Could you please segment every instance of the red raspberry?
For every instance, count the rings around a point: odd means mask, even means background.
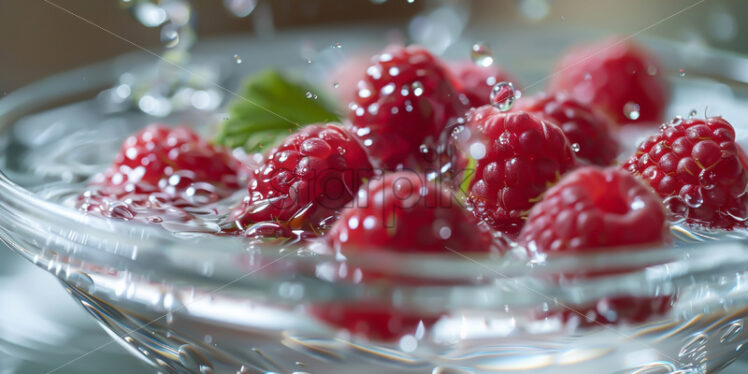
[[[618,168],[584,167],[569,173],[555,186],[548,190],[542,200],[534,206],[519,238],[519,242],[532,254],[560,255],[571,253],[595,253],[599,248],[647,245],[656,245],[665,242],[667,237],[665,212],[658,196],[634,176]],[[671,296],[642,297],[616,296],[601,299],[591,305],[573,306],[573,310],[567,308],[535,313],[535,318],[560,317],[563,323],[574,322],[584,326],[618,323],[640,323],[655,315],[662,315],[670,308]],[[606,271],[592,274],[576,274],[579,279],[606,275]]]
[[[624,165],[626,169],[643,177],[662,198],[678,197],[674,199],[668,199],[666,205],[680,213],[685,213],[686,222],[692,225],[713,229],[732,229],[746,226],[745,222],[748,217],[748,195],[746,191],[748,184],[748,173],[740,160],[741,155],[735,142],[735,132],[730,123],[720,117],[711,117],[705,119],[691,118],[682,120],[678,118],[672,123],[664,125],[659,132],[649,137],[640,144],[636,152]]]
[[[602,112],[590,106],[581,103],[566,94],[541,94],[535,97],[519,99],[512,110],[528,112],[558,125],[572,144],[576,146],[576,157],[592,164],[603,166],[611,165],[616,159],[619,147],[613,132],[615,124],[610,118]]]
[[[661,123],[668,100],[668,86],[663,77],[659,62],[648,50],[632,41],[618,38],[610,38],[594,43],[580,46],[565,54],[557,66],[550,84],[551,91],[560,92],[565,91],[582,103],[594,105],[605,111],[621,125],[629,123]]]
[[[522,112],[503,113],[490,105],[471,110],[466,128],[477,133],[478,140],[465,150],[466,156],[477,159],[475,173],[466,192],[474,213],[497,230],[511,236],[515,235],[520,229],[529,210],[550,185],[554,184],[566,171],[575,167],[575,160],[570,143],[559,127],[528,113]]]
[[[446,247],[464,252],[484,252],[489,250],[491,239],[487,231],[478,229],[474,220],[454,199],[451,194],[432,183],[425,181],[423,176],[410,172],[397,172],[372,182],[366,190],[360,192],[352,207],[343,211],[327,236],[329,244],[334,248],[343,252],[348,248],[359,250],[434,253],[444,253]]]
[[[327,236],[328,244],[338,252],[347,255],[363,251],[435,254],[458,250],[462,252],[490,252],[493,246],[492,238],[486,227],[477,225],[474,218],[456,202],[449,192],[411,172],[398,172],[374,181],[365,189],[361,190],[353,206],[344,211]],[[310,311],[318,318],[328,323],[374,340],[391,340],[409,332],[413,333],[420,322],[426,327],[432,325],[441,315],[440,311],[422,312],[401,309],[392,305],[380,304],[372,305],[326,304],[313,306]],[[394,276],[383,273],[374,273],[368,270],[362,272],[358,283],[392,281]],[[413,283],[419,280],[396,278],[401,283]]]
[[[659,197],[635,177],[622,170],[615,168],[584,167],[571,172],[556,185],[548,190],[542,200],[534,206],[526,223],[519,237],[519,242],[533,252],[581,252],[592,251],[605,247],[664,243],[666,230],[666,215]]]
[[[96,176],[92,182],[93,189],[79,198],[80,208],[89,211],[99,210],[103,215],[130,219],[137,213],[131,208],[142,208],[150,205],[167,204],[179,207],[201,205],[227,196],[240,187],[237,174],[241,164],[224,148],[216,146],[201,138],[192,130],[183,126],[172,128],[154,123],[126,139],[112,166],[103,173]],[[128,204],[121,209],[112,211],[105,208],[121,200],[128,200]]]
[[[422,47],[412,46],[391,48],[374,58],[374,63],[367,69],[364,77],[358,83],[355,101],[349,105],[349,116],[360,137],[372,156],[382,163],[382,167],[394,169],[400,166],[418,167],[430,164],[427,154],[436,147],[447,125],[464,114],[465,108],[459,99],[459,95],[451,83],[453,81],[449,73],[439,60]]]
[[[234,214],[235,218],[243,224],[267,221],[282,221],[292,228],[319,228],[335,214],[335,212],[351,201],[363,180],[373,175],[372,167],[362,146],[345,130],[333,124],[305,126],[285,139],[280,145],[270,151],[264,163],[254,171],[249,187],[249,194]]]
[[[449,68],[455,80],[453,84],[463,96],[469,107],[472,108],[490,104],[490,96],[493,86],[503,81],[508,82],[512,82],[515,88],[519,88],[516,78],[503,69],[495,65],[484,67],[477,65],[471,61],[462,61],[464,62],[450,63]]]

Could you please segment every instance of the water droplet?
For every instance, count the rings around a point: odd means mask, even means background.
[[[579,143],[572,143],[571,146],[572,151],[576,153],[578,153],[580,151],[580,147]]]
[[[167,21],[167,13],[163,8],[150,2],[137,2],[133,11],[134,17],[143,25],[147,27],[156,27]]]
[[[342,48],[342,44],[338,42],[337,42],[332,45],[332,48],[338,49]]]
[[[672,224],[677,224],[683,222],[687,217],[689,208],[682,198],[678,196],[671,196],[663,199],[663,204],[665,207],[668,214],[668,221]]]
[[[472,45],[470,53],[471,60],[478,66],[487,67],[493,64],[494,60],[493,52],[488,44],[484,42],[478,42]]]
[[[698,111],[695,109],[694,109],[690,111],[689,114],[688,118],[690,119],[695,117],[696,115],[697,117]]]
[[[637,120],[640,116],[640,107],[637,103],[633,102],[628,102],[624,105],[623,110],[623,112],[626,117],[627,118],[631,120]]]
[[[486,153],[486,148],[484,144],[480,142],[476,142],[472,144],[471,144],[469,148],[469,152],[470,156],[471,157],[476,160],[480,160],[485,157]]]
[[[312,63],[312,59],[310,58],[306,58],[306,60],[307,64],[311,64]]]
[[[490,101],[492,105],[498,109],[503,112],[509,111],[512,107],[516,98],[516,93],[513,84],[510,82],[500,82],[493,87],[490,96]]]
[[[727,344],[732,342],[742,333],[743,329],[743,320],[736,320],[721,329],[720,343]]]
[[[255,8],[257,4],[257,0],[223,0],[224,7],[232,13],[236,17],[243,18],[249,16]]]
[[[681,77],[685,77],[686,75],[686,71],[683,69],[679,69],[679,76]]]
[[[67,282],[87,292],[92,292],[94,284],[93,279],[89,275],[84,272],[75,271],[71,273],[67,276]]]
[[[238,64],[242,64],[243,60],[242,59],[238,54],[234,54],[233,58],[236,63]]]
[[[684,202],[691,208],[699,208],[703,203],[703,197],[700,188],[696,187],[695,188],[691,188],[684,192],[682,197]]]
[[[647,74],[651,75],[649,76],[653,76],[657,75],[657,66],[653,65],[649,65],[648,67],[647,65]]]
[[[340,87],[340,83],[338,82],[333,82],[332,86],[334,87],[332,88],[338,88]]]
[[[408,3],[411,4],[415,2],[415,0],[407,0]]]
[[[305,95],[307,97],[305,98],[316,100],[318,99],[318,96],[315,94],[309,91],[307,91]]]
[[[678,355],[679,358],[690,356],[702,349],[705,345],[707,341],[707,336],[703,334],[697,334],[689,340],[686,343],[680,351]]]
[[[180,40],[180,36],[179,31],[177,27],[171,24],[167,24],[162,28],[161,33],[161,42],[168,48],[174,48],[179,44]]]
[[[417,97],[422,95],[424,91],[424,87],[422,83],[420,81],[416,81],[411,85],[412,87],[413,94]]]
[[[212,368],[212,366],[208,360],[203,356],[201,352],[191,345],[185,344],[178,348],[178,355],[180,363],[189,369],[194,370],[200,370],[204,367]]]
[[[409,334],[404,336],[400,339],[399,344],[400,349],[404,352],[412,352],[416,350],[418,346],[418,342],[416,338],[412,335]]]

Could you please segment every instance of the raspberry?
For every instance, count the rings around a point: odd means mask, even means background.
[[[361,190],[353,206],[344,211],[327,236],[327,241],[337,252],[347,255],[363,251],[367,252],[382,251],[388,252],[434,254],[452,251],[489,253],[493,247],[493,240],[487,228],[477,225],[474,218],[460,206],[449,193],[412,172],[398,172],[374,181],[365,189]],[[375,340],[391,340],[407,333],[412,333],[422,322],[426,328],[436,322],[442,313],[438,311],[416,311],[404,309],[392,305],[364,303],[360,304],[338,303],[311,306],[311,313],[321,320],[332,325]],[[420,281],[389,274],[365,270],[358,273],[362,276],[356,282],[383,282],[412,283]]]
[[[518,89],[517,80],[507,72],[498,66],[493,65],[488,67],[484,67],[477,65],[471,61],[462,61],[464,62],[450,63],[449,68],[455,80],[453,84],[464,97],[464,101],[472,108],[490,104],[489,97],[493,86],[502,81],[512,82]]]
[[[436,147],[447,125],[464,114],[465,108],[459,99],[459,95],[451,83],[453,81],[449,73],[439,60],[422,47],[411,46],[390,48],[374,58],[374,63],[367,68],[365,75],[358,83],[355,101],[349,105],[349,116],[360,137],[372,156],[386,168],[395,169],[401,166],[421,167],[434,161],[423,154]]]
[[[664,243],[666,235],[666,215],[659,197],[635,177],[625,171],[615,168],[584,167],[571,172],[556,185],[548,190],[542,200],[534,206],[526,223],[519,236],[519,242],[533,252],[586,252],[605,247]]]
[[[627,170],[644,178],[665,201],[669,208],[678,207],[677,211],[685,214],[686,223],[699,227],[711,229],[732,229],[746,226],[745,222],[748,217],[748,195],[746,191],[748,184],[748,173],[741,163],[741,154],[735,142],[735,132],[730,123],[720,117],[711,117],[704,119],[693,118],[685,119],[678,118],[669,124],[663,125],[660,131],[640,143],[636,152],[624,165]]]
[[[619,38],[610,38],[594,43],[580,46],[566,53],[557,66],[549,86],[552,92],[560,92],[565,91],[582,103],[595,105],[610,115],[618,124],[637,123],[661,123],[668,100],[668,86],[661,73],[660,64],[648,50],[632,41]]]
[[[603,166],[611,165],[616,159],[619,147],[613,133],[614,123],[609,117],[602,112],[590,106],[581,103],[566,94],[541,94],[535,97],[519,99],[513,108],[515,110],[528,112],[558,125],[572,144],[576,144],[576,157],[592,164]]]
[[[576,162],[569,142],[559,127],[528,113],[522,112],[514,112],[504,113],[491,106],[484,106],[470,111],[466,128],[477,132],[478,141],[469,146],[466,157],[476,159],[475,173],[466,192],[468,200],[473,209],[473,213],[490,224],[493,228],[513,237],[519,230],[524,222],[527,212],[541,196],[549,186],[556,182],[561,175],[574,167]]]
[[[227,196],[240,187],[237,174],[241,164],[224,148],[213,145],[201,138],[189,128],[182,126],[171,128],[164,125],[152,124],[126,139],[112,166],[103,173],[96,176],[92,182],[92,189],[79,198],[80,208],[87,211],[97,211],[105,216],[132,219],[140,208],[153,208],[153,205],[165,204],[177,207],[198,206]],[[120,204],[122,200],[127,200],[127,204]],[[109,209],[117,205],[119,209]]]
[[[340,209],[351,200],[364,179],[373,176],[373,169],[362,146],[344,129],[333,124],[325,125],[308,125],[286,138],[281,145],[271,150],[265,162],[253,172],[249,188],[249,194],[235,212],[234,217],[244,225],[251,223],[266,221],[280,221],[292,228],[321,228]]]
[[[484,252],[489,250],[491,239],[487,231],[478,228],[469,213],[462,208],[447,191],[439,188],[436,184],[425,181],[423,176],[410,172],[399,172],[386,175],[384,179],[373,181],[366,190],[361,191],[352,208],[343,211],[327,236],[329,245],[345,253],[346,249],[430,253],[445,253],[445,247],[466,252]]]
[[[628,251],[632,246],[661,244],[666,241],[666,229],[665,212],[658,196],[639,180],[625,171],[615,168],[584,167],[571,172],[556,185],[547,191],[543,199],[534,206],[519,238],[519,242],[532,254],[561,255],[571,253],[596,253],[600,248],[625,246]],[[620,323],[641,323],[655,315],[660,315],[668,312],[673,296],[637,297],[621,295],[603,298],[589,305],[574,306],[572,310],[568,308],[535,313],[535,318],[559,317],[563,323],[576,323],[583,326]],[[612,273],[604,272],[576,274],[578,280]]]

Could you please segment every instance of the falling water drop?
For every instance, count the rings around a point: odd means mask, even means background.
[[[238,54],[234,54],[233,58],[236,63],[238,64],[242,64],[243,60],[242,59]]]
[[[242,18],[246,17],[252,13],[255,8],[257,4],[257,0],[223,0],[224,7],[232,13],[235,17]]]
[[[493,64],[494,60],[493,52],[488,44],[483,42],[478,42],[472,45],[470,53],[471,60],[477,65],[483,67],[487,67]]]
[[[679,69],[679,76],[681,77],[685,77],[686,75],[686,71],[683,69]]]
[[[575,143],[571,144],[571,149],[576,153],[578,153],[580,150],[580,144],[578,143]]]

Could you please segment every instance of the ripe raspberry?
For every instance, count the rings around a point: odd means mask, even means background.
[[[616,168],[585,167],[573,171],[564,177],[558,184],[547,191],[543,199],[534,206],[519,238],[519,242],[532,254],[559,255],[569,253],[595,253],[599,248],[625,246],[656,245],[666,241],[666,229],[665,212],[658,196],[634,176]],[[665,314],[671,304],[672,296],[641,297],[615,296],[601,299],[591,305],[572,306],[573,310],[556,308],[547,311],[535,313],[535,318],[559,317],[563,323],[576,323],[583,326],[620,323],[641,323],[655,315]],[[576,274],[578,279],[607,275],[603,272],[591,274]]]
[[[732,229],[746,226],[745,222],[748,217],[748,195],[746,191],[748,184],[748,173],[740,160],[741,155],[735,142],[735,132],[730,123],[720,117],[710,117],[705,119],[691,118],[682,120],[678,118],[668,125],[664,125],[659,132],[649,137],[640,144],[635,154],[625,163],[624,168],[646,180],[663,199],[674,197],[681,202],[676,209],[685,211],[686,222],[692,225],[712,229]],[[666,204],[672,208],[672,198]]]
[[[464,114],[465,108],[459,99],[459,94],[451,84],[452,79],[449,73],[439,60],[422,47],[411,46],[390,48],[374,58],[374,63],[367,69],[364,77],[358,83],[355,101],[349,105],[349,117],[370,154],[386,168],[394,169],[399,166],[420,167],[432,162],[424,155],[423,149],[434,149],[448,124]]]
[[[166,204],[177,207],[198,206],[227,196],[240,187],[237,174],[241,164],[224,148],[213,145],[200,137],[189,128],[182,126],[171,128],[164,125],[153,124],[126,139],[112,166],[103,173],[96,176],[92,182],[92,189],[78,199],[81,209],[88,211],[98,211],[106,216],[133,219],[139,209],[153,205]],[[119,209],[107,209],[123,200],[128,200],[128,204],[120,206]]]
[[[344,211],[327,236],[328,244],[338,252],[347,255],[363,251],[435,254],[458,250],[462,252],[479,252],[486,253],[492,250],[493,240],[487,229],[476,224],[474,217],[460,207],[449,193],[412,172],[398,172],[374,181],[366,188],[361,190],[353,206]],[[407,333],[413,333],[421,322],[426,328],[436,322],[442,313],[438,311],[421,312],[401,309],[392,305],[380,304],[323,304],[310,307],[311,314],[332,325],[375,340],[391,340]],[[395,277],[399,283],[412,283],[418,280],[363,269],[357,283],[392,281]]]
[[[636,178],[622,170],[615,168],[584,167],[571,172],[556,185],[548,190],[542,200],[534,206],[526,223],[519,237],[519,242],[533,252],[547,253],[554,252],[586,252],[605,247],[663,243],[666,237],[666,214],[658,196]]]
[[[592,164],[603,166],[611,165],[615,161],[619,147],[613,133],[614,123],[607,115],[592,107],[581,103],[566,94],[541,94],[537,96],[521,99],[514,105],[513,110],[527,112],[554,123],[560,127],[572,145],[576,144],[576,157]]]
[[[449,68],[455,80],[453,84],[464,97],[464,101],[472,108],[490,104],[489,97],[493,86],[503,81],[512,82],[516,88],[519,88],[516,78],[500,67],[493,65],[488,67],[484,67],[477,65],[471,61],[462,61],[464,62],[450,63]]]
[[[595,105],[610,115],[618,124],[637,123],[661,123],[668,100],[668,87],[658,61],[648,50],[632,41],[618,38],[610,38],[594,43],[580,46],[567,53],[556,67],[554,75],[550,83],[550,90],[556,92],[566,92],[582,103]]]
[[[478,132],[479,139],[467,148],[465,156],[476,159],[475,173],[466,192],[474,213],[497,230],[511,236],[515,235],[520,229],[529,210],[550,185],[554,184],[566,171],[575,167],[575,158],[569,142],[559,127],[528,113],[522,112],[503,113],[490,105],[471,110],[468,116],[467,128]]]
[[[491,245],[491,238],[488,232],[477,227],[474,219],[454,199],[447,191],[439,188],[436,184],[425,181],[423,176],[410,172],[398,172],[387,175],[382,179],[371,182],[367,189],[361,191],[353,206],[343,211],[340,217],[327,235],[328,243],[334,248],[343,252],[347,249],[385,251],[431,253],[442,253],[446,251],[445,247],[466,252],[487,252]]]
[[[248,195],[233,215],[244,225],[251,223],[266,221],[282,221],[292,228],[319,228],[352,199],[364,179],[372,177],[373,172],[372,167],[362,147],[346,130],[333,124],[305,126],[285,139],[281,145],[271,150],[263,164],[253,172]]]

